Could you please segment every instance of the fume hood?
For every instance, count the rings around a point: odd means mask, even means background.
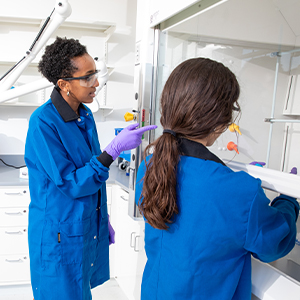
[[[213,0],[191,1],[163,1],[138,1],[138,12],[136,48],[135,79],[135,105],[133,109],[140,124],[156,124],[159,128],[154,132],[147,133],[141,146],[132,152],[130,171],[130,193],[129,214],[134,218],[141,218],[134,200],[136,171],[143,158],[143,152],[148,143],[153,141],[163,132],[160,123],[159,100],[164,85],[170,73],[178,64],[187,59],[201,56],[220,61],[235,73],[241,86],[241,95],[239,101],[242,112],[236,120],[239,130],[228,130],[220,136],[210,150],[227,163],[234,171],[243,170],[255,177],[264,177],[263,184],[267,195],[273,198],[277,193],[286,192],[295,197],[300,199],[300,177],[288,174],[292,167],[297,167],[300,171],[300,158],[298,154],[300,145],[300,112],[298,95],[300,94],[300,21],[299,16],[300,2],[291,0],[233,0],[221,1]],[[253,260],[253,293],[260,299],[299,299],[300,280],[294,273],[300,274],[299,251],[300,246],[296,245],[294,250],[285,258],[271,264],[264,264]],[[259,169],[254,166],[248,167],[252,161],[266,162],[266,166]],[[238,152],[228,150],[227,145],[232,141],[238,148]]]

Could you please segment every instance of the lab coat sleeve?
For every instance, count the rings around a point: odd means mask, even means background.
[[[141,200],[140,199],[143,187],[143,181],[146,170],[146,168],[145,161],[143,160],[140,165],[138,169],[136,181],[135,196],[135,201],[137,205],[139,204]],[[147,156],[147,160],[149,160],[148,158]]]
[[[41,120],[40,119],[36,127],[32,130],[28,139],[30,140],[35,153],[38,167],[42,169],[43,173],[47,174],[49,180],[53,181],[59,190],[68,197],[75,198],[84,197],[96,193],[101,187],[102,183],[108,179],[109,173],[108,174],[109,169],[101,164],[98,160],[96,156],[93,156],[90,161],[80,168],[77,168],[72,160],[68,156],[68,154],[58,135],[53,128]]]
[[[296,222],[299,212],[299,205],[296,199],[288,196],[282,195],[274,199],[271,205],[269,200],[265,195],[262,189],[260,187],[250,208],[247,229],[245,245],[245,249],[251,252],[253,256],[264,262],[270,262],[280,258],[286,255],[291,251],[295,244],[296,235],[297,231],[296,226]]]

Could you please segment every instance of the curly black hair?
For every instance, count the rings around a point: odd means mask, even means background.
[[[87,53],[86,46],[81,45],[79,41],[72,38],[71,39],[56,37],[55,42],[50,45],[46,46],[45,51],[38,65],[38,69],[41,74],[51,82],[55,85],[59,79],[62,78],[72,77],[72,74],[78,69],[72,63],[71,59],[75,57],[82,56]]]

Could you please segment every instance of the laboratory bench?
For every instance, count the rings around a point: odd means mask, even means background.
[[[28,184],[28,179],[24,178],[20,178],[20,169],[15,169],[11,167],[4,166],[0,166],[0,186],[27,186]],[[124,190],[128,191],[129,187],[129,176],[126,176],[126,172],[122,170],[119,170],[118,166],[113,163],[110,167],[109,176],[108,180],[105,182],[108,184],[117,184],[121,186]]]

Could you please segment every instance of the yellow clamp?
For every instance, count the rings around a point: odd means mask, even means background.
[[[239,133],[241,135],[242,135],[238,125],[237,125],[234,123],[232,123],[228,128],[231,132],[235,132],[235,131]]]

